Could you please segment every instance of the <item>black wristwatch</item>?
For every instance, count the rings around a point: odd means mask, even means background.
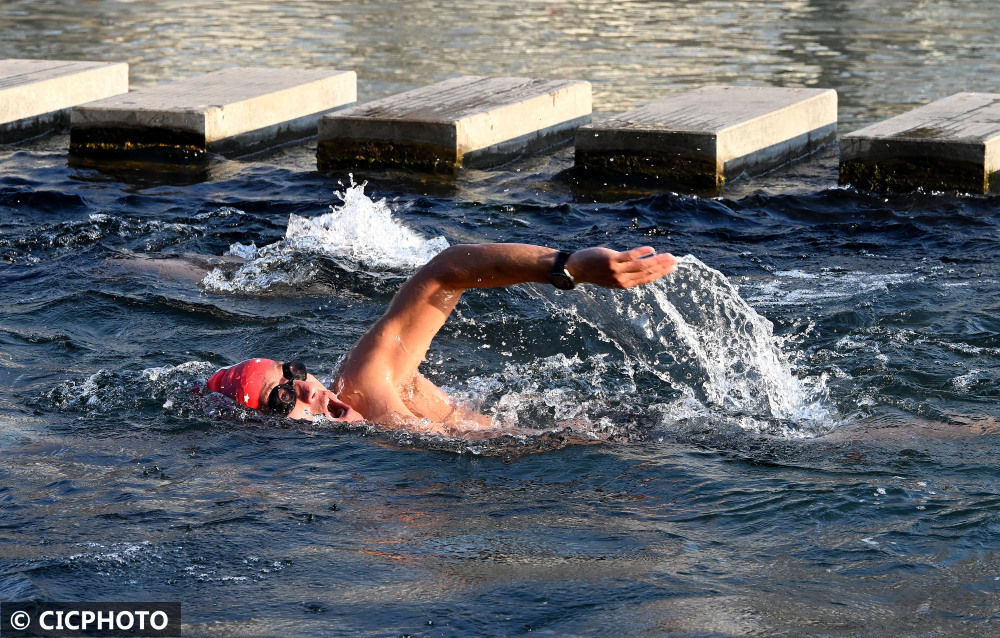
[[[569,290],[575,288],[576,284],[572,276],[565,267],[566,264],[572,253],[568,251],[560,251],[556,257],[553,267],[549,275],[550,282],[557,288],[564,290]]]

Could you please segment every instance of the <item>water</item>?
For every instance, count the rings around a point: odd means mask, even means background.
[[[733,184],[717,199],[575,183],[568,149],[445,181],[376,174],[363,189],[347,176],[314,173],[314,145],[307,142],[242,160],[215,159],[202,173],[179,175],[70,165],[63,134],[0,150],[0,448],[0,600],[178,600],[184,605],[185,635],[652,635],[983,636],[997,632],[1000,579],[997,426],[1000,385],[1000,217],[994,198],[944,193],[876,196],[836,187],[836,149],[754,180]],[[365,101],[463,73],[582,77],[593,81],[596,112],[610,114],[684,88],[721,81],[837,88],[844,132],[960,90],[995,90],[997,5],[977,2],[565,3],[359,3],[15,2],[0,7],[3,56],[126,59],[137,87],[236,63],[355,68]],[[642,290],[558,292],[535,286],[468,294],[430,352],[425,373],[451,392],[494,413],[509,433],[456,440],[321,423],[285,424],[243,411],[221,397],[192,393],[215,368],[254,355],[301,358],[322,377],[379,313],[407,274],[446,245],[469,241],[551,242],[564,247],[652,245],[683,258],[675,276]],[[197,274],[162,255],[183,255],[208,269]]]

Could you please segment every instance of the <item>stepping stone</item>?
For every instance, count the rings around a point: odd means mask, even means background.
[[[575,164],[583,171],[616,175],[698,189],[716,189],[738,176],[759,174],[812,152],[835,139],[837,123],[837,95],[835,90],[767,87],[709,86],[647,105],[641,108],[583,127],[576,134]]]
[[[128,64],[85,61],[2,59],[0,63],[0,143],[10,143],[40,135],[69,122],[69,109],[75,106],[128,91]]]
[[[959,93],[843,136],[840,142],[840,182],[865,190],[888,191],[906,191],[922,188],[937,190],[956,190],[973,193],[985,193],[1000,188],[1000,94],[980,93]]]
[[[591,109],[591,85],[586,81],[544,80],[511,77],[495,78],[468,76],[448,80],[327,115],[320,122],[316,164],[322,170],[345,168],[385,168],[398,167],[437,172],[451,172],[462,166],[482,167],[497,164],[522,153],[540,149],[570,138],[573,130],[590,120]]]
[[[205,153],[244,154],[315,134],[317,122],[323,113],[356,101],[356,75],[353,71],[285,69],[252,67],[227,69],[148,88],[74,108],[71,117],[71,153],[83,157],[162,159],[178,161],[204,158]]]

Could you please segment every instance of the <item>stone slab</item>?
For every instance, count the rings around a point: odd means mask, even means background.
[[[148,88],[74,108],[71,115],[71,154],[90,157],[117,158],[132,154],[176,160],[197,159],[207,152],[230,153],[248,153],[287,141],[314,135],[319,118],[325,113],[356,101],[356,73],[351,71],[243,67],[227,69]]]
[[[919,188],[983,193],[1000,189],[1000,94],[980,93],[959,93],[843,136],[840,142],[840,181],[865,190],[892,191],[907,191]]]
[[[808,154],[835,139],[837,122],[837,95],[834,90],[772,87],[708,86],[650,104],[635,110],[583,127],[576,132],[575,166],[583,170],[665,182],[677,186],[698,189],[719,187],[726,181],[740,176],[758,174]]]
[[[402,167],[435,172],[450,172],[461,166],[486,166],[507,160],[516,155],[569,139],[576,128],[589,121],[592,108],[590,83],[584,81],[531,79],[527,78],[462,76],[327,115],[319,122],[317,164],[321,170],[340,168],[381,168]]]
[[[80,104],[128,92],[128,64],[86,61],[4,59],[0,61],[0,143],[10,143],[39,135],[68,122],[69,109]]]

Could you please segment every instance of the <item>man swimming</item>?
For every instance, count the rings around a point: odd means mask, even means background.
[[[354,422],[363,420],[394,427],[408,427],[436,433],[445,433],[491,426],[491,418],[461,406],[417,370],[435,337],[467,289],[505,287],[527,282],[550,283],[566,291],[582,283],[621,289],[649,283],[675,270],[676,259],[668,253],[657,254],[648,245],[623,252],[597,247],[571,252],[524,244],[486,244],[450,246],[421,267],[397,292],[384,315],[353,346],[337,370],[331,388],[327,388],[298,361],[252,359],[214,373],[207,386],[249,408],[294,419],[307,419],[322,415],[335,420]]]

